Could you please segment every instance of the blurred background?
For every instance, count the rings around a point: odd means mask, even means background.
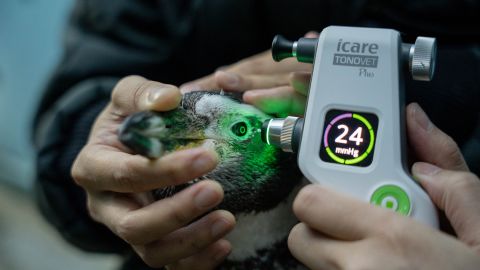
[[[82,269],[115,269],[119,263],[117,257],[85,253],[64,242],[55,230],[44,221],[37,210],[33,201],[32,185],[34,180],[34,163],[31,139],[31,127],[39,96],[62,53],[61,49],[63,33],[73,1],[69,0],[1,0],[0,5],[0,175],[0,245],[0,270],[46,270],[67,269],[71,270]]]

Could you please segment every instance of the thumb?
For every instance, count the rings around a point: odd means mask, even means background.
[[[471,246],[480,247],[480,181],[477,176],[469,172],[445,170],[428,163],[418,162],[412,166],[412,173],[415,179],[417,179],[427,192],[437,207],[444,211],[451,224],[460,240]]]
[[[459,148],[453,139],[438,128],[432,123],[426,114],[418,104],[412,103],[407,106],[406,118],[409,143],[414,151],[418,159],[424,161],[431,163],[446,169],[468,171],[468,168]]]
[[[178,88],[172,85],[165,84],[158,82],[148,80],[140,76],[127,76],[119,81],[113,90],[111,99],[113,108],[116,114],[123,116],[131,114],[138,111],[147,110],[166,111],[171,110],[177,107],[181,100],[181,94]]]

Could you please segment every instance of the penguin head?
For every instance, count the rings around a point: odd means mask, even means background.
[[[271,117],[250,105],[242,103],[240,99],[233,94],[228,94],[221,92],[197,91],[184,94],[180,105],[177,109],[166,112],[159,112],[147,111],[134,114],[126,119],[119,131],[120,141],[135,152],[150,158],[157,158],[169,152],[200,146],[213,148],[218,153],[219,163],[215,169],[203,176],[193,180],[184,185],[165,188],[154,191],[157,199],[171,196],[187,186],[206,179],[215,180],[221,184],[225,193],[225,197],[219,208],[225,209],[235,213],[258,211],[265,211],[271,209],[284,200],[294,187],[300,182],[301,174],[296,164],[296,157],[263,142],[261,138],[261,127],[263,122]]]

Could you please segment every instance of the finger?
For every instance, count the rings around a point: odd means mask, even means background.
[[[190,82],[181,85],[180,88],[181,93],[186,93],[194,91],[205,90],[216,90],[220,88],[217,83],[215,79],[214,74],[212,74]]]
[[[255,106],[265,112],[269,114],[290,115],[304,115],[305,109],[306,97],[298,93],[290,86],[276,87],[278,88],[267,89],[251,90],[244,93],[243,98],[246,103],[251,104]]]
[[[285,59],[280,62],[275,62],[272,57],[271,49],[244,59],[232,65],[224,67],[219,70],[241,74],[252,74],[263,75],[270,74],[287,73],[295,70],[298,71],[302,70],[307,71],[312,71],[312,64],[298,62],[296,59],[292,58]]]
[[[112,97],[111,97],[114,113],[120,115],[125,116],[138,111],[147,110],[168,111],[177,107],[181,100],[181,94],[178,88],[174,86],[148,80],[139,76],[128,76],[119,81],[112,91]]]
[[[290,73],[289,78],[290,85],[295,89],[295,91],[305,96],[307,96],[310,83],[311,76],[311,72],[304,71],[302,72],[294,72]]]
[[[200,252],[223,237],[234,228],[235,222],[233,215],[228,212],[222,210],[218,210],[203,217],[197,221],[189,225],[169,234],[157,241],[144,246],[134,246],[135,250],[139,253],[140,257],[149,265],[155,267],[171,264],[180,260],[191,256]]]
[[[104,192],[88,191],[87,201],[87,205],[90,216],[96,221],[107,226],[111,231],[115,232],[116,230],[115,226],[121,218],[129,213],[129,212],[134,211],[142,207],[141,202],[137,201],[132,194],[124,194],[109,192]]]
[[[319,232],[338,239],[347,240],[357,240],[362,239],[374,233],[383,224],[385,220],[394,220],[398,217],[392,212],[335,192],[317,185],[308,185],[301,190],[294,201],[293,210],[298,219]]]
[[[223,71],[236,74],[249,75],[267,75],[284,74],[294,71],[311,71],[312,67],[311,64],[301,63],[293,59],[286,59],[279,63],[273,61],[271,54],[271,49],[244,59],[236,63],[219,68],[218,71]],[[184,84],[180,86],[181,92],[184,93],[199,90],[206,90],[224,88],[228,89],[230,87],[221,87],[215,79],[215,73],[196,80]]]
[[[200,270],[212,270],[216,268],[220,263],[222,263],[231,251],[231,244],[227,240],[221,239],[216,242],[212,244],[202,251],[187,258],[183,259],[176,263],[167,266],[166,269],[169,270],[189,270],[193,269]]]
[[[271,51],[265,51],[265,52],[246,58],[238,62],[228,66],[220,67],[217,72],[219,71],[223,71],[236,74],[241,74],[245,75],[250,74],[262,74],[272,68],[269,68],[273,62],[269,53]],[[219,89],[223,87],[219,86],[214,73],[196,80],[186,83],[180,86],[181,92],[184,93],[200,90],[204,90]]]
[[[303,263],[310,269],[340,269],[338,261],[349,256],[349,251],[347,242],[340,241],[329,238],[313,230],[303,223],[299,223],[290,232],[288,240],[288,246],[293,256]]]
[[[417,103],[412,103],[407,106],[407,127],[409,142],[419,160],[434,164],[445,169],[468,171],[468,168],[464,159],[457,145],[453,140],[453,139],[436,127]]]
[[[223,192],[222,188],[217,182],[211,181],[202,181],[180,192],[171,197],[160,200],[134,211],[128,212],[115,221],[111,226],[118,235],[132,245],[141,245],[149,243],[161,238],[165,235],[179,229],[207,211],[218,205],[223,200]]]
[[[446,215],[459,238],[470,245],[480,245],[480,212],[479,208],[480,202],[480,180],[474,174],[467,172],[461,172],[441,169],[441,168],[428,163],[418,162],[413,165],[412,170],[413,175],[422,185],[438,208],[444,210]]]
[[[110,147],[95,145],[88,145],[84,147],[74,163],[71,174],[74,179],[79,185],[88,190],[110,191],[121,192],[140,192],[149,191],[158,188],[177,185],[181,184],[205,174],[214,168],[218,162],[218,158],[215,151],[201,147],[174,152],[166,155],[158,159],[152,160],[146,158],[139,155],[133,155],[117,151]]]
[[[244,91],[253,89],[272,88],[288,84],[288,78],[287,74],[281,74],[259,75],[242,75],[237,73],[222,71],[217,71],[214,75],[216,81],[218,86],[223,89],[233,91]]]
[[[319,37],[319,33],[315,31],[310,31],[306,33],[304,37],[309,38],[315,38]]]

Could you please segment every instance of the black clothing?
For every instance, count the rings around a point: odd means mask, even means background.
[[[252,0],[232,1],[216,0],[206,1],[124,0],[83,0],[76,3],[66,35],[63,60],[54,74],[40,104],[36,121],[35,141],[38,148],[38,176],[37,187],[40,206],[44,214],[66,239],[84,250],[130,254],[130,248],[103,226],[92,221],[87,214],[84,191],[73,183],[70,174],[70,168],[75,157],[85,143],[92,123],[105,104],[116,81],[126,75],[137,74],[157,81],[178,85],[211,73],[217,68],[268,49],[275,34],[281,34],[291,39],[297,39],[310,30],[320,31],[325,26],[334,25],[367,26],[393,28],[405,33],[404,40],[411,43],[417,35],[437,36],[439,48],[435,79],[429,83],[407,81],[407,101],[418,101],[437,125],[453,137],[460,146],[469,145],[465,152],[472,169],[479,174],[480,135],[472,136],[478,125],[480,97],[480,32],[479,26],[480,2],[463,0],[399,1],[322,1]]]

